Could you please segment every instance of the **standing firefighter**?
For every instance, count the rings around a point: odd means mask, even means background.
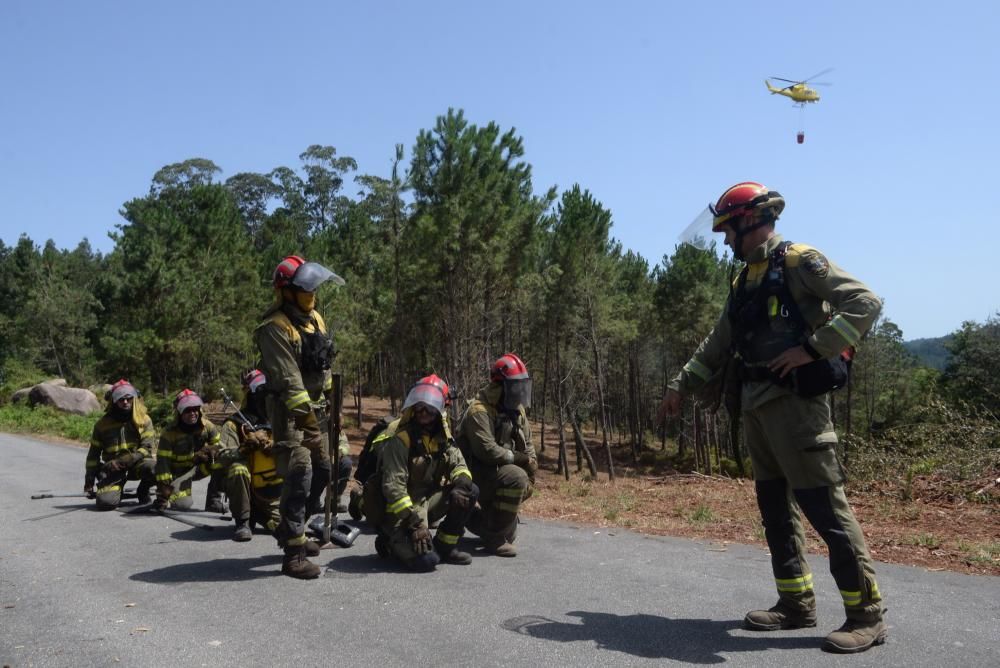
[[[138,391],[124,378],[113,385],[106,396],[108,403],[105,413],[94,426],[86,462],[84,493],[95,498],[98,508],[102,510],[112,510],[120,504],[123,487],[126,480],[140,480],[137,493],[139,503],[144,504],[150,502],[150,489],[155,481],[153,453],[155,445],[155,431]]]
[[[489,384],[470,405],[460,425],[458,439],[481,492],[480,501],[481,510],[470,525],[470,529],[481,537],[487,551],[498,556],[513,557],[517,554],[514,544],[521,502],[530,496],[537,467],[537,461],[525,412],[531,405],[531,380],[523,361],[514,353],[507,353],[494,362]]]
[[[400,418],[394,428],[384,430],[375,440],[374,447],[378,460],[376,471],[366,480],[363,506],[368,522],[377,528],[376,548],[380,556],[394,555],[410,569],[419,572],[430,572],[441,562],[464,565],[471,563],[471,556],[456,547],[478,497],[478,488],[474,484],[461,452],[454,445],[444,415],[446,395],[442,382],[435,375],[420,379],[407,395]],[[432,540],[430,525],[440,520],[437,531]]]
[[[256,523],[268,531],[274,532],[280,519],[279,504],[282,483],[273,454],[271,429],[266,417],[265,401],[266,391],[266,378],[261,371],[254,369],[245,376],[243,382],[243,397],[240,408],[224,422],[221,428],[221,448],[218,458],[219,467],[225,471],[225,487],[235,525],[233,540],[242,542],[252,540],[252,527]]]
[[[331,464],[321,424],[326,424],[325,412],[332,386],[330,369],[333,355],[333,343],[323,319],[315,309],[316,291],[324,283],[331,280],[341,286],[344,280],[318,263],[307,262],[298,256],[288,256],[276,268],[272,277],[276,300],[254,332],[267,380],[267,413],[273,430],[274,453],[283,482],[280,504],[280,521],[274,533],[285,554],[282,564],[282,573],[295,578],[310,579],[318,577],[321,569],[306,558],[320,554],[317,544],[307,539],[305,534],[307,515],[319,511],[322,495],[331,479]]]
[[[161,435],[157,453],[156,478],[158,493],[156,508],[162,510],[169,506],[186,511],[193,506],[192,479],[186,480],[175,490],[173,483],[174,479],[185,474],[193,467],[198,467],[193,479],[198,480],[211,475],[216,468],[215,461],[220,448],[220,433],[218,428],[202,415],[203,402],[199,395],[189,389],[184,389],[176,395],[173,403],[177,415],[175,421]]]
[[[784,207],[784,198],[758,183],[746,182],[729,188],[703,217],[713,232],[723,233],[736,259],[746,263],[732,285],[727,304],[717,324],[670,385],[660,415],[678,415],[682,397],[714,378],[732,357],[741,380],[742,422],[754,473],[756,490],[779,598],[773,608],[748,612],[743,623],[750,630],[763,631],[816,626],[816,608],[811,573],[805,559],[804,537],[799,508],[829,547],[831,571],[842,595],[847,621],[825,639],[823,650],[848,653],[859,652],[885,641],[887,633],[871,557],[843,488],[844,474],[836,453],[837,437],[832,425],[828,392],[845,384],[848,358],[881,309],[881,302],[862,282],[830,263],[824,255],[807,245],[787,243],[774,233],[774,224]]]

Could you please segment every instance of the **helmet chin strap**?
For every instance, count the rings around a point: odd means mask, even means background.
[[[755,222],[737,227],[735,221],[732,225],[735,235],[733,246],[734,258],[742,262],[746,261],[745,254],[743,248],[743,240],[747,234],[770,223],[765,216],[761,216]],[[741,215],[739,219],[740,223],[749,217],[751,220],[755,217],[752,210]]]

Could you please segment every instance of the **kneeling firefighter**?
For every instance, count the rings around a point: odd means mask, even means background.
[[[202,411],[203,401],[198,394],[189,389],[184,389],[176,395],[173,404],[177,415],[175,421],[161,435],[157,452],[156,477],[158,496],[154,506],[161,510],[169,506],[181,510],[189,510],[193,506],[192,480],[199,480],[212,475],[217,468],[215,464],[220,447],[220,430],[204,416]],[[194,467],[198,467],[193,477],[182,482],[178,488],[174,489],[173,480],[189,472]]]
[[[279,504],[283,479],[277,474],[277,466],[272,450],[273,440],[265,409],[266,377],[260,370],[254,369],[243,378],[243,395],[240,407],[221,427],[221,449],[217,460],[226,473],[225,487],[235,525],[233,540],[247,541],[252,539],[252,529],[255,524],[270,532],[274,531],[280,519]]]
[[[532,495],[537,459],[532,443],[526,412],[531,404],[531,380],[524,362],[516,354],[508,353],[495,360],[491,372],[490,383],[469,406],[460,424],[457,439],[480,489],[479,509],[470,522],[469,529],[482,539],[485,549],[496,556],[513,557],[517,554],[514,542],[521,503]]]
[[[117,508],[120,503],[125,480],[140,480],[137,493],[139,503],[145,504],[150,502],[150,489],[155,481],[154,463],[155,435],[152,423],[138,392],[127,380],[121,379],[114,384],[106,395],[107,405],[105,413],[94,426],[86,461],[84,493],[89,497],[95,498],[98,509],[107,510]]]
[[[408,392],[396,429],[391,433],[387,428],[376,440],[377,468],[365,483],[363,508],[368,522],[377,527],[376,548],[380,556],[394,555],[412,570],[419,572],[433,571],[439,562],[465,565],[471,563],[471,556],[456,547],[478,497],[478,491],[459,449],[454,446],[444,415],[446,396],[439,385],[425,377]],[[440,520],[437,531],[432,540],[429,526]]]

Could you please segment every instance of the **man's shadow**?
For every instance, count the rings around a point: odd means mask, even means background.
[[[172,565],[133,574],[129,577],[132,580],[157,584],[174,584],[198,582],[222,582],[251,581],[263,578],[279,577],[280,571],[276,568],[280,563],[282,558],[281,554],[255,557],[211,559],[207,561]]]
[[[817,648],[821,641],[814,637],[765,634],[746,636],[732,635],[731,631],[741,628],[741,622],[737,620],[716,621],[707,619],[674,619],[646,614],[622,615],[596,612],[572,611],[567,616],[580,618],[580,623],[554,621],[545,617],[529,615],[508,619],[500,625],[507,630],[539,639],[566,642],[588,641],[596,644],[598,648],[646,658],[662,658],[700,664],[712,664],[725,662],[724,653],[761,651],[769,649],[794,649]]]

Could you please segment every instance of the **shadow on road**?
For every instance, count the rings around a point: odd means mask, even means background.
[[[134,574],[130,576],[130,580],[160,584],[175,584],[197,582],[223,582],[246,581],[281,576],[279,568],[282,557],[281,553],[260,557],[211,559],[207,561],[173,565]]]
[[[596,612],[572,611],[567,616],[580,618],[580,623],[560,622],[543,617],[530,615],[511,618],[500,624],[504,629],[535,638],[563,642],[589,641],[596,643],[598,648],[648,658],[661,658],[700,664],[724,663],[724,653],[759,651],[770,649],[790,649],[819,648],[822,640],[815,637],[766,634],[747,636],[731,635],[731,631],[742,628],[739,620],[716,621],[707,619],[673,619],[646,614],[622,615]]]
[[[349,574],[398,573],[411,573],[398,559],[383,559],[373,552],[369,553],[356,553],[338,557],[337,552],[333,552],[330,560],[326,567],[330,570],[338,573]],[[313,559],[318,562],[323,558]]]

